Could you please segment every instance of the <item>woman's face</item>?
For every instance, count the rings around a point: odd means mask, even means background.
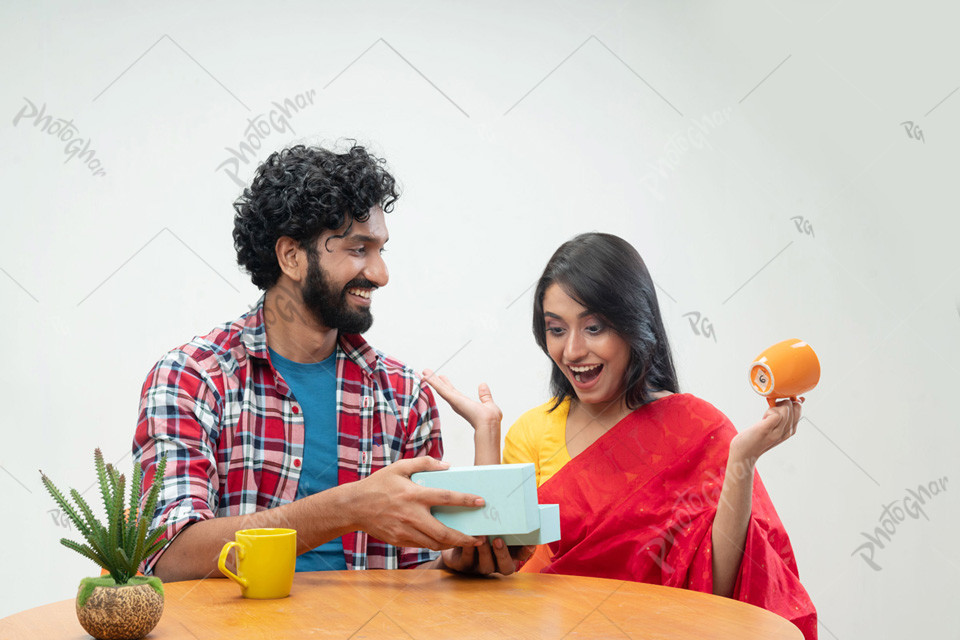
[[[567,378],[575,390],[579,402],[591,405],[602,404],[623,400],[624,382],[630,355],[630,346],[614,329],[571,297],[556,283],[546,289],[543,300],[546,341],[549,355]]]

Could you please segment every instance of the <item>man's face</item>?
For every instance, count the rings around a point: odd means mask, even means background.
[[[335,231],[325,231],[318,240],[312,252],[308,256],[308,271],[301,290],[304,304],[321,325],[347,333],[363,333],[372,326],[373,319],[370,308],[374,290],[387,284],[389,275],[381,254],[388,237],[383,211],[378,207],[373,207],[367,221],[349,223]]]

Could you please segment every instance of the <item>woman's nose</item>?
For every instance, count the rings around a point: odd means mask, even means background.
[[[574,362],[582,358],[586,355],[587,351],[583,337],[577,332],[570,332],[564,347],[564,352],[565,360]]]

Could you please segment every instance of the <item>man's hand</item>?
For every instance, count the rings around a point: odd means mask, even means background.
[[[478,547],[453,548],[442,551],[441,559],[445,567],[456,572],[472,574],[487,575],[494,573],[509,575],[515,572],[518,564],[524,562],[530,558],[536,550],[536,546],[514,547],[507,547],[501,538],[494,538],[492,546],[488,541]]]
[[[483,507],[483,499],[474,495],[440,489],[422,487],[409,480],[415,472],[445,470],[450,464],[425,456],[395,462],[352,485],[355,493],[353,503],[356,507],[355,527],[383,541],[396,546],[409,546],[440,550],[455,547],[474,547],[483,543],[481,539],[461,533],[444,525],[431,514],[430,506]]]

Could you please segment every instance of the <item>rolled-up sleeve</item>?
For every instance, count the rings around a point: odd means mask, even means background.
[[[218,506],[219,480],[216,455],[223,398],[215,385],[213,376],[181,350],[175,350],[165,355],[149,373],[142,389],[138,421],[133,444],[133,455],[143,472],[143,508],[159,461],[164,455],[168,459],[159,497],[152,518],[151,528],[165,528],[165,544],[159,551],[144,560],[140,569],[144,574],[152,574],[156,563],[174,538],[189,524],[215,517]]]

